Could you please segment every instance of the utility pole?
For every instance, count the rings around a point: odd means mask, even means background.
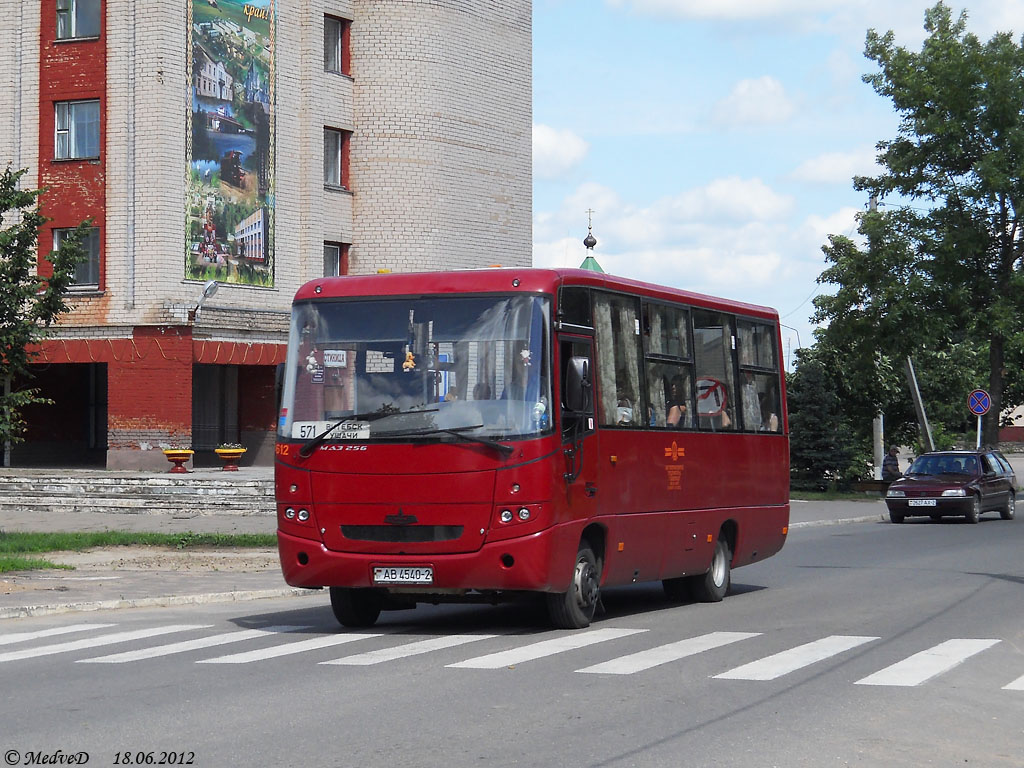
[[[885,456],[884,441],[884,422],[883,413],[879,411],[873,421],[872,430],[873,444],[874,480],[882,480],[882,464]],[[868,205],[869,213],[877,213],[878,199],[876,195],[872,194],[869,199]],[[873,250],[874,246],[872,242],[873,238],[869,238],[869,250]],[[878,367],[876,364],[876,371]]]

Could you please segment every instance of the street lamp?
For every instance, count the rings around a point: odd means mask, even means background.
[[[190,325],[194,323],[201,308],[205,301],[214,295],[217,291],[219,287],[219,283],[215,280],[210,280],[205,283],[201,294],[195,307],[188,312],[188,321]]]

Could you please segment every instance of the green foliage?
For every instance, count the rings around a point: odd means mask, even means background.
[[[841,398],[833,386],[834,381],[828,374],[825,363],[812,353],[802,352],[797,370],[788,376],[787,386],[790,432],[791,485],[794,489],[823,491],[831,489],[848,487],[851,482],[862,477],[866,468],[858,458],[853,434],[847,424]]]
[[[980,385],[992,394],[993,407],[984,425],[987,442],[994,442],[999,412],[1024,402],[1023,366],[1007,363],[1024,361],[1024,232],[1019,217],[1024,201],[1024,47],[1002,32],[984,44],[966,30],[966,12],[954,20],[948,7],[941,2],[925,12],[926,38],[919,53],[895,45],[893,33],[867,33],[866,54],[880,69],[864,78],[881,96],[890,99],[900,119],[897,137],[877,143],[882,171],[877,177],[856,177],[854,187],[888,203],[886,212],[870,211],[859,216],[859,230],[866,248],[835,235],[824,249],[829,265],[818,281],[839,287],[834,295],[817,297],[814,320],[825,325],[817,334],[820,351],[861,435],[869,429],[873,411],[883,411],[889,436],[912,437],[914,420],[903,372],[906,356],[913,358],[929,416],[945,433],[968,430],[965,395]]]
[[[14,171],[8,166],[0,176],[0,285],[4,286],[0,294],[0,381],[18,382],[30,378],[30,363],[35,354],[33,346],[48,334],[51,324],[68,309],[64,299],[67,288],[73,283],[76,266],[87,257],[80,243],[91,223],[83,221],[70,236],[63,239],[60,248],[45,255],[51,273],[45,277],[38,274],[39,231],[48,220],[40,211],[41,190],[22,190],[19,186],[24,170]],[[18,442],[26,426],[20,412],[29,404],[50,402],[40,397],[37,389],[23,388],[6,395],[0,392],[0,441]]]
[[[276,536],[272,534],[230,534],[185,532],[178,534],[122,531],[74,532],[41,533],[37,532],[0,532],[0,555],[15,555],[36,554],[59,551],[78,551],[99,547],[130,546],[160,546],[184,549],[195,547],[220,547],[224,548],[245,547],[270,548],[276,546]]]

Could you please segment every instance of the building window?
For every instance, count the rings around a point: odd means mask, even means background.
[[[350,132],[324,128],[324,182],[325,186],[339,187],[348,189],[349,185],[348,172],[348,150]]]
[[[75,272],[74,283],[76,287],[98,288],[99,284],[100,264],[100,240],[98,228],[89,228],[82,240],[81,245],[86,254],[87,258],[78,264]],[[53,229],[53,247],[56,251],[68,236],[75,231],[73,228]]]
[[[349,38],[351,22],[347,20],[329,16],[325,16],[324,31],[324,67],[325,71],[347,75],[350,74]]]
[[[100,33],[100,0],[57,0],[57,39],[87,38],[98,37]]]
[[[338,276],[348,274],[348,244],[324,242],[324,276]]]
[[[56,102],[55,107],[55,159],[61,160],[68,159],[99,158],[99,100],[70,102]]]

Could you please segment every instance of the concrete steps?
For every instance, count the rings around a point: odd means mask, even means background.
[[[127,471],[0,469],[0,521],[6,511],[33,512],[95,512],[143,515],[201,516],[208,515],[251,515],[272,516],[276,515],[272,470],[265,468],[261,470],[245,469],[235,472],[223,472],[219,470],[198,470],[184,474],[131,472]]]

